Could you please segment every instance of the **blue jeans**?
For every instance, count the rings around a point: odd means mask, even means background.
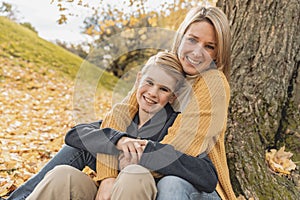
[[[67,145],[64,145],[62,149],[40,170],[37,174],[32,177],[22,185],[18,188],[9,196],[8,200],[24,200],[34,189],[39,182],[44,178],[45,174],[56,166],[59,165],[67,165],[72,166],[80,170],[82,170],[85,166],[89,166],[91,169],[95,170],[96,168],[96,159],[93,155],[86,151],[74,148]]]
[[[194,188],[192,184],[185,180],[176,176],[166,176],[159,180],[157,184],[157,188],[158,192],[156,200],[221,200],[221,199],[215,190],[213,193],[200,192],[195,188]]]

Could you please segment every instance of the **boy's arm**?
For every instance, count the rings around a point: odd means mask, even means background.
[[[101,123],[80,124],[71,129],[67,134],[65,138],[65,143],[71,146],[88,151],[96,157],[96,153],[116,154],[118,152],[115,147],[116,142],[123,136],[128,136],[125,132],[127,128],[130,124],[134,116],[137,112],[138,108],[135,96],[135,92],[128,95],[123,102],[115,105],[106,115],[104,119]],[[131,105],[125,102],[130,100]]]
[[[116,149],[115,145],[118,140],[122,137],[127,135],[127,133],[114,130],[114,129],[109,128],[99,129],[99,127],[95,126],[92,124],[80,124],[71,129],[66,135],[65,138],[65,143],[73,147],[81,149],[88,151],[94,155],[96,157],[96,153],[117,154],[120,152]]]

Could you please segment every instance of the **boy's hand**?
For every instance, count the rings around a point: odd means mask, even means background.
[[[119,169],[122,170],[127,166],[133,164],[138,164],[138,160],[131,159],[129,160],[125,158],[124,153],[121,153],[118,158],[119,162]]]
[[[128,161],[132,160],[134,162],[138,162],[138,161],[141,157],[144,150],[148,142],[147,140],[135,139],[126,137],[122,137],[117,143],[116,147],[118,148],[116,149],[123,151],[125,157]]]
[[[96,200],[109,200],[111,199],[111,195],[113,187],[115,180],[115,178],[107,178],[103,180],[102,180],[98,189],[97,195],[95,199]]]

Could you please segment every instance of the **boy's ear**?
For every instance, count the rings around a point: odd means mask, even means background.
[[[135,84],[134,85],[136,89],[140,83],[142,77],[142,73],[139,71],[137,74]]]
[[[175,94],[173,92],[172,94],[169,98],[169,103],[172,104],[176,99],[177,98]]]

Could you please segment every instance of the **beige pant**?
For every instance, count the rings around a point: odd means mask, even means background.
[[[64,165],[61,165],[48,172],[42,181],[37,186],[34,190],[26,199],[31,200],[94,200],[97,193],[97,187],[92,179],[82,172],[72,167]],[[113,188],[111,200],[155,200],[157,191],[154,179],[149,170],[139,165],[129,165],[121,171],[116,180],[116,182]]]
[[[157,191],[156,185],[153,177],[149,170],[139,165],[129,165],[122,170],[118,176],[114,185],[112,193],[112,200],[155,200]]]

